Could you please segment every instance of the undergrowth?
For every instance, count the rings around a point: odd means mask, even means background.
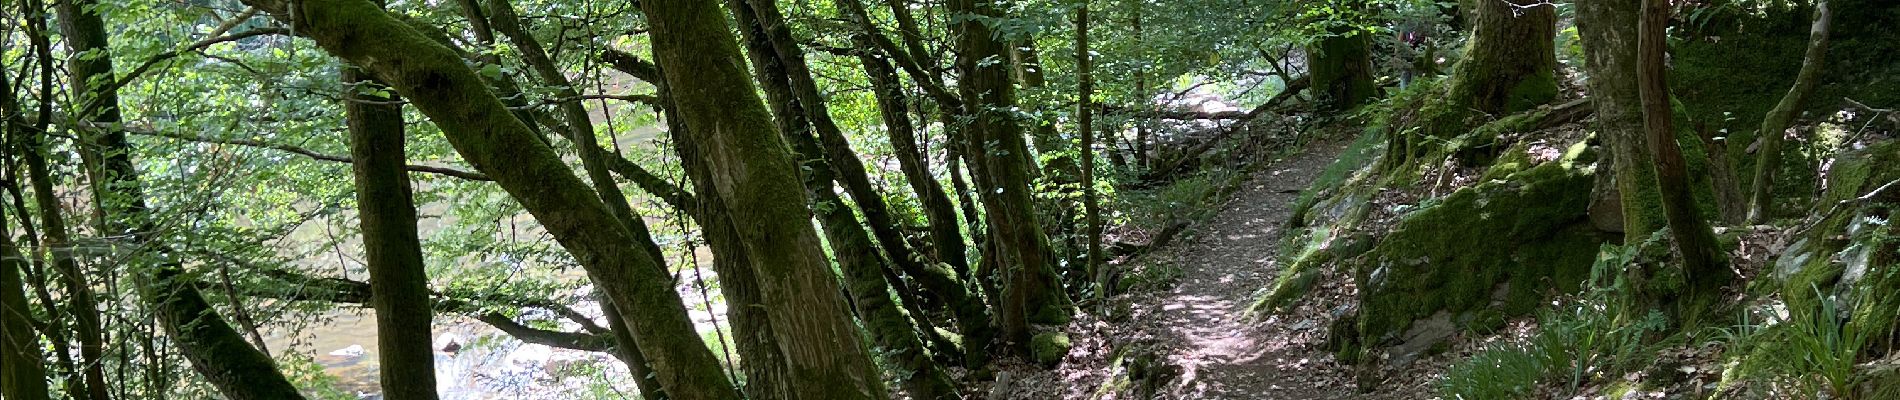
[[[1641,368],[1640,362],[1663,344],[1645,344],[1645,338],[1662,331],[1667,322],[1657,310],[1639,314],[1626,313],[1616,294],[1626,290],[1628,285],[1620,271],[1634,256],[1634,248],[1604,245],[1584,290],[1573,298],[1556,301],[1538,314],[1538,332],[1519,342],[1501,342],[1449,367],[1438,387],[1442,397],[1457,399],[1500,399],[1533,397],[1542,384],[1561,384],[1566,393],[1576,393],[1580,387],[1591,382]],[[1624,315],[1643,315],[1625,321]]]

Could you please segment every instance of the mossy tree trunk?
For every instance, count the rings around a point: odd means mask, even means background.
[[[1676,247],[1681,256],[1683,284],[1681,288],[1656,288],[1658,293],[1643,293],[1654,297],[1680,327],[1693,327],[1701,323],[1706,313],[1714,309],[1720,300],[1721,290],[1733,281],[1733,273],[1722,255],[1709,224],[1704,220],[1696,207],[1684,160],[1674,130],[1674,117],[1665,64],[1667,48],[1666,29],[1671,7],[1667,0],[1644,0],[1638,31],[1638,86],[1647,141],[1655,161],[1656,180],[1660,187],[1662,209]]]
[[[1643,0],[1577,1],[1577,21],[1580,38],[1586,57],[1584,67],[1592,78],[1588,80],[1591,100],[1595,103],[1599,139],[1607,145],[1604,162],[1610,164],[1612,173],[1603,175],[1610,185],[1598,185],[1595,191],[1617,195],[1624,244],[1640,244],[1663,226],[1660,188],[1656,183],[1655,165],[1644,136],[1643,113],[1637,81],[1628,78],[1637,75],[1637,26]]]
[[[506,0],[490,0],[485,12],[472,3],[463,5],[476,17],[487,13],[489,21],[475,25],[477,31],[492,29],[501,33],[516,47],[518,52],[543,83],[553,87],[555,96],[568,100],[557,104],[565,129],[561,132],[575,147],[584,169],[595,191],[611,214],[633,234],[636,245],[645,250],[659,263],[655,265],[665,274],[664,256],[643,219],[634,213],[625,193],[620,189],[607,164],[605,151],[597,142],[594,125],[571,82],[553,61],[538,39],[522,27],[521,19]],[[650,366],[644,364],[645,355],[639,348],[624,320],[609,318],[617,343],[615,351],[629,366],[641,391],[656,396],[659,386],[648,373]],[[621,310],[610,302],[602,302],[603,314],[618,314]]]
[[[491,177],[526,208],[587,271],[591,280],[600,285],[619,309],[633,311],[616,316],[626,319],[667,394],[676,399],[734,399],[739,397],[712,354],[701,341],[671,283],[648,251],[638,248],[631,234],[541,138],[496,98],[459,55],[364,0],[300,1],[293,13],[289,2],[250,0],[245,3],[260,8],[281,21],[293,23],[296,33],[310,38],[327,51],[358,66],[395,89],[441,128],[451,143],[470,164]]]
[[[1466,108],[1499,117],[1547,103],[1557,97],[1556,68],[1554,45],[1556,15],[1554,5],[1538,0],[1477,1],[1475,12],[1476,20],[1464,58],[1455,66],[1447,98],[1449,106]]]
[[[30,316],[34,314],[29,307],[25,295],[25,283],[22,277],[26,266],[26,258],[16,247],[6,221],[7,212],[0,206],[0,398],[25,400],[48,400],[50,393],[39,334],[35,330]]]
[[[195,280],[173,256],[173,252],[156,237],[160,229],[144,200],[144,193],[131,157],[133,152],[123,132],[109,128],[121,122],[116,88],[102,83],[115,82],[108,41],[98,3],[91,0],[61,0],[55,8],[62,32],[74,54],[87,54],[68,61],[77,112],[74,117],[93,126],[83,129],[81,152],[97,198],[104,200],[96,207],[107,237],[123,237],[122,249],[141,249],[138,255],[151,257],[150,269],[139,268],[132,271],[142,297],[152,305],[156,318],[191,365],[224,396],[238,400],[265,399],[302,399],[302,395],[277,369],[273,359],[250,345],[204,298]]]
[[[1370,35],[1348,27],[1334,27],[1331,32],[1308,47],[1309,71],[1321,109],[1329,111],[1343,111],[1363,103],[1374,96],[1379,89],[1373,84]]]
[[[1802,65],[1789,90],[1767,114],[1758,132],[1762,143],[1755,166],[1746,217],[1749,223],[1762,223],[1773,216],[1773,198],[1774,180],[1782,158],[1782,144],[1788,128],[1818,84],[1829,42],[1832,14],[1827,0],[1816,0],[1809,42],[1804,52]]]
[[[381,88],[353,68],[344,68],[342,80],[349,86],[344,95],[344,111],[348,126],[357,204],[376,320],[380,382],[383,395],[390,400],[432,400],[437,398],[432,345],[432,303],[417,227],[417,216],[408,174],[405,168],[403,109],[395,97],[364,93]]]
[[[1018,352],[1026,350],[1030,334],[1029,321],[1052,322],[1067,321],[1072,305],[1054,273],[1048,239],[1035,218],[1031,193],[1030,162],[1021,124],[1010,112],[1015,106],[1014,89],[1005,63],[985,61],[1006,59],[1007,48],[979,18],[964,18],[955,24],[958,53],[956,65],[962,76],[958,86],[971,122],[963,133],[966,155],[971,162],[991,234],[989,242],[997,246],[995,265],[1001,267],[1004,284],[999,314],[999,324],[1011,350]],[[1002,9],[992,0],[954,0],[948,3],[950,13],[996,18],[1003,16]]]
[[[882,58],[861,51],[858,57],[868,77],[877,100],[878,108],[885,125],[887,137],[908,184],[917,196],[931,232],[931,240],[937,260],[950,266],[958,276],[968,275],[967,246],[957,219],[955,206],[935,176],[931,173],[925,152],[920,148],[915,134],[916,128],[910,117],[908,106],[911,100],[905,93],[895,68]],[[869,47],[867,35],[853,35],[858,45]]]
[[[1076,212],[1079,206],[1077,199],[1079,167],[1070,149],[1073,145],[1057,131],[1053,118],[1040,118],[1030,129],[1030,138],[1037,155],[1030,160],[1047,159],[1044,165],[1029,164],[1033,176],[1055,189],[1041,206],[1046,219],[1044,226],[1047,235],[1063,242],[1059,249],[1052,249],[1059,253],[1062,260],[1077,260],[1078,238],[1074,231]],[[1046,72],[1033,39],[1025,39],[1008,47],[1013,75],[1022,89],[1029,91],[1043,91],[1047,85]]]
[[[922,399],[956,398],[956,392],[947,377],[930,359],[918,335],[893,302],[885,276],[887,266],[851,209],[835,191],[836,173],[825,157],[825,152],[813,134],[804,104],[795,99],[786,66],[781,59],[773,58],[756,25],[758,15],[751,8],[734,7],[739,22],[755,29],[744,30],[756,75],[764,87],[779,128],[790,144],[797,161],[806,168],[804,182],[808,196],[851,295],[858,317],[878,347],[884,349],[884,356],[900,370],[893,371],[911,397]]]
[[[717,4],[709,0],[648,0],[641,3],[650,24],[654,51],[680,115],[690,128],[689,138],[702,152],[712,172],[713,187],[702,188],[702,196],[718,195],[731,207],[734,221],[746,221],[753,226],[739,232],[746,252],[754,261],[770,322],[786,365],[786,382],[781,386],[785,399],[885,399],[885,388],[852,322],[810,220],[813,214],[805,202],[804,188],[787,148],[743,68],[738,46]]]

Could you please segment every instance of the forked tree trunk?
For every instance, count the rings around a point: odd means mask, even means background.
[[[979,18],[963,18],[956,25],[958,56],[956,65],[961,74],[958,86],[971,122],[963,136],[966,155],[971,161],[991,234],[991,243],[997,246],[995,265],[1001,267],[1004,293],[1000,302],[999,324],[1011,350],[1026,353],[1031,320],[1048,323],[1067,321],[1072,305],[1054,273],[1048,239],[1035,217],[1031,190],[1030,165],[1023,127],[1009,112],[1016,103],[1006,64],[987,60],[1005,60],[1007,48]],[[951,0],[948,7],[951,13],[988,17],[1003,17],[1001,9],[992,0]]]

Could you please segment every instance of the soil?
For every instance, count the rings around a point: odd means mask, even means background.
[[[1299,194],[1343,149],[1344,143],[1311,145],[1306,151],[1269,162],[1219,206],[1218,214],[1190,229],[1189,237],[1174,246],[1157,249],[1128,265],[1169,265],[1180,269],[1179,279],[1167,289],[1121,295],[1111,303],[1127,304],[1126,317],[1110,322],[1085,314],[1065,330],[1074,336],[1074,348],[1058,369],[1005,368],[998,381],[1007,381],[990,398],[1031,399],[1111,399],[1148,398],[1140,382],[1124,383],[1133,368],[1164,371],[1151,389],[1153,399],[1360,399],[1430,397],[1422,381],[1375,385],[1373,393],[1361,393],[1349,366],[1340,366],[1322,346],[1328,324],[1348,311],[1354,293],[1346,276],[1322,276],[1302,302],[1285,314],[1247,315],[1247,307],[1272,283],[1284,261],[1279,253],[1291,206]],[[1128,360],[1153,353],[1158,365],[1130,367]]]

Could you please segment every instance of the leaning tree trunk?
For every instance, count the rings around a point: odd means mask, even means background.
[[[1556,65],[1554,49],[1555,6],[1540,0],[1488,0],[1477,2],[1475,13],[1477,18],[1464,58],[1455,66],[1447,98],[1450,107],[1461,107],[1500,117],[1506,114],[1529,109],[1555,99],[1558,90],[1555,77]]]
[[[297,2],[294,14],[290,3],[267,0],[246,0],[246,4],[263,9],[281,21],[292,23],[297,33],[313,39],[328,52],[353,63],[396,90],[435,123],[464,158],[518,200],[578,262],[621,310],[640,310],[622,314],[667,394],[676,399],[739,399],[718,362],[695,331],[682,302],[650,252],[633,246],[633,234],[617,220],[559,156],[490,92],[478,75],[456,54],[365,0],[326,0]]]
[[[1604,161],[1610,165],[1612,173],[1603,175],[1609,181],[1593,190],[1615,198],[1616,208],[1608,211],[1592,209],[1618,217],[1625,244],[1638,244],[1663,227],[1660,187],[1656,183],[1655,165],[1644,136],[1643,113],[1637,81],[1627,78],[1637,75],[1638,20],[1643,0],[1589,0],[1576,2],[1577,26],[1586,57],[1584,67],[1592,78],[1587,80],[1591,99],[1595,105],[1600,138],[1607,144]]]
[[[1647,141],[1655,159],[1657,181],[1660,186],[1663,211],[1679,254],[1683,260],[1683,278],[1686,282],[1679,293],[1659,293],[1666,307],[1682,327],[1694,327],[1700,322],[1704,313],[1714,308],[1720,300],[1720,291],[1733,280],[1733,274],[1723,258],[1711,229],[1696,209],[1682,155],[1674,134],[1672,106],[1666,77],[1666,28],[1670,10],[1669,0],[1644,0],[1639,26],[1638,65],[1637,75]]]
[[[402,107],[395,97],[364,94],[364,90],[345,90],[344,112],[348,127],[358,213],[371,289],[371,303],[376,318],[380,383],[384,397],[391,400],[432,400],[437,398],[432,345],[432,301],[417,228],[417,215],[408,174],[405,168],[405,132]],[[353,68],[345,68],[342,73],[345,85],[377,85]]]
[[[1337,27],[1308,47],[1309,72],[1318,102],[1323,110],[1334,111],[1343,111],[1363,103],[1374,96],[1378,90],[1373,81],[1372,72],[1370,35],[1356,29]]]
[[[1827,0],[1816,0],[1809,42],[1803,55],[1803,63],[1792,86],[1765,118],[1758,132],[1762,145],[1759,150],[1755,167],[1752,187],[1747,209],[1747,222],[1752,223],[1761,223],[1773,216],[1773,188],[1775,176],[1779,169],[1785,132],[1800,111],[1818,83],[1829,41],[1832,13]]]
[[[655,54],[679,112],[690,129],[688,140],[699,146],[713,173],[713,186],[702,190],[702,196],[716,195],[727,201],[735,219],[753,225],[740,233],[746,253],[755,261],[768,315],[786,362],[785,398],[880,399],[887,395],[866,348],[860,341],[810,222],[813,213],[806,204],[797,168],[742,65],[738,46],[717,4],[709,0],[648,0],[640,2],[648,19]]]
[[[26,259],[13,242],[11,233],[6,222],[7,212],[0,206],[0,398],[25,400],[49,400],[49,389],[39,334],[35,332],[31,318],[32,313],[26,301],[24,280],[22,276],[26,266]]]
[[[273,360],[249,344],[202,296],[194,279],[155,236],[159,228],[144,201],[144,194],[131,158],[132,151],[124,133],[111,128],[121,122],[116,89],[100,84],[115,82],[107,38],[97,2],[91,0],[61,0],[56,7],[62,32],[74,54],[87,54],[69,61],[77,119],[85,123],[81,151],[98,198],[109,200],[98,205],[108,236],[124,237],[123,249],[139,249],[158,258],[152,271],[135,271],[137,285],[146,301],[151,302],[156,318],[195,370],[224,395],[235,400],[264,399],[299,399],[303,396],[277,369]]]
[[[962,76],[958,86],[971,122],[964,134],[966,156],[971,162],[989,223],[990,239],[997,247],[997,265],[1001,266],[1005,282],[998,322],[1011,350],[1021,353],[1027,349],[1030,321],[1057,323],[1069,319],[1072,305],[1054,273],[1048,239],[1036,220],[1030,190],[1030,161],[1024,139],[1024,129],[1010,112],[1015,106],[1014,92],[1005,63],[989,61],[1006,59],[1006,47],[980,18],[962,18],[956,25],[958,56],[956,64]],[[988,17],[1003,17],[1002,9],[992,0],[953,0],[948,4],[951,13]]]
[[[771,1],[749,0],[751,14],[741,14],[742,20],[756,19],[762,41],[751,48],[756,64],[771,64],[780,66],[782,79],[786,87],[774,89],[773,84],[766,85],[768,97],[776,95],[786,98],[772,103],[795,104],[795,108],[778,113],[781,120],[794,117],[802,118],[815,135],[826,162],[839,183],[859,207],[874,236],[889,256],[889,261],[945,301],[957,319],[967,347],[981,350],[993,335],[989,330],[989,317],[976,297],[969,295],[968,289],[937,264],[927,263],[916,257],[905,241],[891,210],[880,193],[873,186],[864,166],[831,116],[807,66],[805,59],[782,15]],[[976,365],[983,361],[979,357],[966,360],[966,364]],[[941,240],[961,240],[961,234]],[[771,77],[762,77],[762,81],[771,82]],[[980,354],[977,350],[965,354]]]
[[[489,22],[478,26],[478,32],[489,27],[502,33],[517,49],[522,58],[545,84],[553,87],[555,96],[565,100],[557,105],[565,122],[563,135],[573,143],[594,190],[612,215],[632,233],[636,245],[650,253],[665,274],[664,256],[644,220],[633,212],[630,204],[606,165],[605,152],[597,142],[592,121],[571,82],[548,55],[538,39],[521,27],[521,20],[506,0],[491,0],[486,10]],[[646,356],[639,348],[629,329],[622,319],[610,318],[617,345],[615,350],[636,376],[637,387],[649,396],[658,396],[659,386],[647,372],[651,367],[645,364]],[[622,308],[603,301],[603,313],[618,314]],[[483,8],[470,4],[463,4],[474,15],[482,15]]]
[[[937,260],[948,265],[960,276],[968,275],[967,245],[964,241],[954,205],[935,176],[930,171],[926,156],[915,136],[915,128],[909,115],[909,99],[904,92],[895,69],[884,59],[862,51],[858,57],[871,83],[880,113],[885,123],[887,136],[900,167],[913,191],[918,197],[931,232],[931,239]],[[860,46],[869,46],[867,38],[854,41]],[[859,34],[854,38],[863,38],[867,35]]]

